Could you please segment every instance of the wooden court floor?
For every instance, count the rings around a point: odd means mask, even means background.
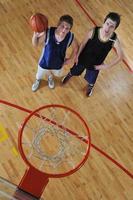
[[[86,163],[81,169],[71,176],[59,179],[51,179],[43,194],[43,198],[50,200],[56,199],[65,200],[133,200],[133,104],[133,76],[132,72],[133,68],[133,22],[133,4],[131,0],[79,0],[44,0],[0,0],[0,45],[1,49],[0,54],[0,150],[0,175],[13,183],[18,184],[25,171],[26,166],[19,154],[17,144],[18,128],[28,113],[14,107],[8,105],[4,102],[9,102],[15,105],[21,106],[23,108],[33,110],[43,105],[55,103],[65,105],[74,109],[81,114],[89,126],[91,134],[91,146],[90,155]],[[47,82],[43,80],[39,90],[34,93],[30,90],[35,78],[37,64],[41,51],[41,47],[35,48],[31,45],[32,32],[29,26],[28,21],[31,15],[37,12],[41,12],[48,16],[50,26],[55,26],[60,16],[67,13],[71,15],[74,19],[74,26],[72,30],[80,43],[84,36],[86,31],[94,26],[94,24],[100,25],[103,21],[105,15],[111,11],[120,12],[122,20],[117,32],[122,44],[125,55],[124,62],[123,61],[110,69],[101,71],[100,75],[95,87],[93,95],[89,98],[85,98],[85,89],[86,83],[83,76],[73,78],[66,86],[62,87],[60,83],[61,79],[56,79],[56,86],[54,90],[50,90],[47,86]],[[105,62],[109,62],[115,56],[115,52],[112,51]],[[66,66],[64,70],[64,74],[69,70],[70,66]]]

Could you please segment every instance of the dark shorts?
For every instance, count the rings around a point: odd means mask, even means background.
[[[74,64],[72,68],[71,67],[70,71],[73,76],[78,76],[82,74],[82,73],[85,69],[85,67],[83,65],[77,64],[78,65]]]
[[[92,69],[86,69],[83,65],[79,64],[76,65],[75,63],[74,65],[70,70],[70,71],[73,76],[77,76],[81,75],[84,70],[86,70],[85,76],[84,77],[86,81],[90,84],[95,84],[97,78],[99,73],[99,70],[97,70],[93,69],[95,67],[92,67]]]
[[[99,72],[99,70],[90,70],[86,69],[86,72],[84,78],[89,84],[93,84],[94,85],[97,79]]]

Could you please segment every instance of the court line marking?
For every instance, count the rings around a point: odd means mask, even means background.
[[[0,123],[0,143],[8,139],[9,137],[3,125]]]
[[[93,144],[91,142],[91,147],[93,148],[105,157],[107,158],[118,167],[124,172],[131,178],[133,179],[133,174],[121,164],[117,161],[115,160],[104,151],[99,148]],[[2,100],[0,100],[0,103],[2,103],[8,106],[10,106],[23,111],[29,113],[30,113],[32,112],[33,111],[22,107],[15,104],[13,104],[9,102]],[[84,141],[87,142],[89,141]]]
[[[7,133],[5,128],[1,122],[0,123],[0,143],[1,143],[9,139],[9,137],[8,133]],[[12,153],[16,156],[20,155],[19,154],[16,148],[15,147],[14,145],[11,149]]]

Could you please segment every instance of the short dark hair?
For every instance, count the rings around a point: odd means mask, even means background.
[[[69,23],[72,29],[73,23],[73,18],[69,15],[64,15],[62,16],[61,16],[59,20],[59,24],[64,21],[68,23],[68,25]]]
[[[109,18],[113,21],[117,22],[116,23],[116,27],[114,28],[117,28],[119,26],[121,18],[120,20],[120,16],[121,17],[118,13],[112,12],[111,12],[105,17],[104,22]]]

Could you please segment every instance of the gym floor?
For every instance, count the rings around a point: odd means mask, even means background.
[[[48,200],[58,199],[65,200],[133,200],[133,122],[133,83],[132,68],[133,64],[132,60],[133,32],[133,3],[129,0],[118,1],[110,0],[89,1],[85,0],[52,0],[47,1],[39,0],[23,0],[18,1],[0,0],[0,44],[1,48],[0,57],[0,146],[0,175],[13,183],[18,184],[24,173],[26,166],[19,154],[17,144],[18,129],[21,123],[27,115],[26,109],[33,110],[43,105],[52,104],[59,104],[66,105],[71,108],[80,113],[90,128],[91,138],[91,148],[90,155],[84,166],[78,171],[72,175],[61,179],[51,179],[44,192],[42,197]],[[122,21],[117,31],[116,31],[122,43],[125,56],[124,60],[111,69],[102,71],[96,84],[93,95],[88,99],[85,95],[86,82],[82,76],[73,78],[66,86],[62,87],[60,83],[61,79],[56,79],[56,87],[52,90],[49,89],[45,80],[42,81],[40,89],[34,93],[30,90],[35,78],[38,60],[41,52],[41,47],[33,48],[31,41],[33,33],[28,23],[30,16],[38,11],[48,16],[50,26],[56,26],[60,16],[67,13],[71,15],[74,19],[74,26],[72,30],[80,43],[84,37],[85,33],[95,25],[101,25],[105,16],[109,11],[114,11],[121,14]],[[116,55],[113,49],[106,61],[108,62]],[[66,74],[71,66],[66,66],[64,72]],[[17,105],[25,109],[19,109],[13,105]]]

